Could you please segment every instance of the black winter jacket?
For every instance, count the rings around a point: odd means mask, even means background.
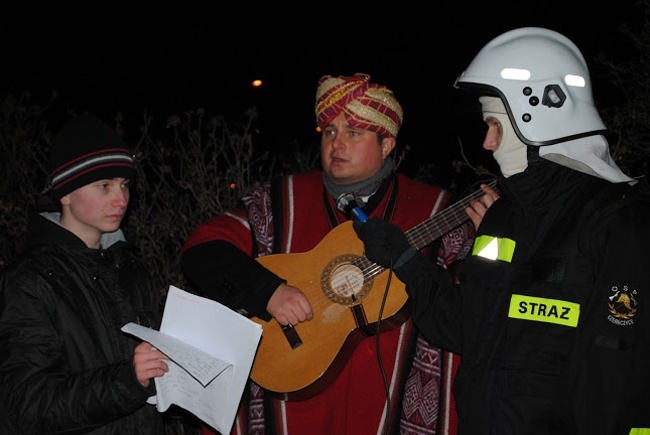
[[[650,428],[650,200],[626,184],[614,184],[543,160],[522,173],[498,181],[502,196],[487,212],[478,230],[472,255],[465,260],[458,289],[452,285],[446,273],[427,264],[419,255],[396,272],[413,301],[414,322],[432,343],[463,354],[454,389],[460,420],[460,435],[530,435],[629,435],[634,428]]]
[[[101,249],[88,249],[82,241],[55,222],[38,215],[30,222],[26,252],[0,273],[0,398],[11,430],[24,434],[101,434],[138,435],[163,433],[162,417],[154,406],[146,403],[147,398],[155,394],[155,385],[145,390],[136,379],[132,363],[133,349],[140,341],[120,331],[121,327],[130,321],[157,328],[160,322],[159,296],[144,268],[122,237],[107,237],[123,235],[120,230],[104,237]]]

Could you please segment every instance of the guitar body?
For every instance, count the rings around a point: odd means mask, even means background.
[[[256,383],[272,393],[281,393],[284,399],[292,400],[308,398],[323,390],[340,372],[357,343],[366,336],[376,333],[377,324],[381,317],[381,330],[385,331],[400,326],[408,317],[407,298],[404,285],[392,274],[389,291],[384,301],[389,275],[388,271],[365,259],[363,244],[356,235],[350,220],[336,227],[311,251],[303,253],[275,254],[259,257],[257,261],[304,292],[312,306],[314,314],[313,320],[300,323],[285,331],[275,319],[268,322],[255,318],[251,319],[263,327],[263,333],[250,376]]]

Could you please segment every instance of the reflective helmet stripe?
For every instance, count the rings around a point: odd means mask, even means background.
[[[516,244],[514,240],[506,238],[501,238],[484,235],[476,238],[472,250],[472,255],[483,257],[488,259],[504,261],[510,263],[512,260]]]
[[[576,303],[561,300],[513,294],[511,298],[508,317],[517,319],[550,323],[572,327],[577,327],[580,313],[580,305]]]

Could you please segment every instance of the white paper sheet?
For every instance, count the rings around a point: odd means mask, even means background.
[[[171,285],[166,302],[160,332],[131,323],[123,326],[122,330],[151,343],[172,359],[169,364],[170,370],[163,376],[155,379],[157,395],[149,399],[161,413],[166,411],[173,403],[189,411],[221,433],[226,434],[231,430],[243,391],[249,376],[262,332],[261,325],[212,300],[191,294]]]

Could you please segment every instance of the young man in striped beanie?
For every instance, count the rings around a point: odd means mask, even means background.
[[[120,226],[130,200],[129,185],[134,173],[134,158],[116,132],[94,116],[80,115],[66,124],[53,141],[50,160],[52,196],[57,203],[55,209],[33,215],[27,231],[26,249],[0,275],[0,400],[7,413],[7,433],[116,433],[163,434],[163,420],[154,406],[146,403],[156,393],[152,378],[162,376],[168,369],[163,354],[146,342],[140,342],[120,330],[125,323],[134,322],[157,328],[160,321],[159,294],[137,254],[127,242]]]

